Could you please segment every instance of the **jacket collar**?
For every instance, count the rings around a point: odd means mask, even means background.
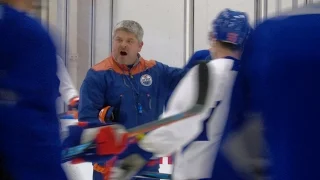
[[[130,70],[128,66],[129,65],[123,64],[118,63],[114,57],[112,55],[112,58],[114,62],[114,64],[115,62],[117,66],[124,71],[129,71]],[[136,62],[133,64],[132,68],[136,67],[140,62],[141,58],[141,55],[138,53]]]

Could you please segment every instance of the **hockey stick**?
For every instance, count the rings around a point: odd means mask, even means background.
[[[201,62],[200,64],[199,62],[198,73],[198,97],[196,103],[193,107],[186,111],[172,116],[147,123],[127,130],[129,137],[134,137],[142,133],[145,133],[156,129],[169,124],[180,121],[192,116],[198,115],[204,109],[205,101],[207,97],[208,92],[209,76],[208,68],[206,62]],[[69,148],[62,151],[62,161],[65,162],[86,152],[90,149],[96,148],[94,142],[90,142],[84,144]]]
[[[135,178],[148,179],[169,179],[167,180],[171,179],[171,174],[167,174],[155,172],[151,172],[145,171],[146,172],[142,172],[135,176]]]

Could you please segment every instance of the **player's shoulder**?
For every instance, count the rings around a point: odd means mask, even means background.
[[[240,60],[237,60],[233,58],[216,58],[218,59],[214,59],[208,62],[207,63],[207,64],[210,74],[215,76],[217,75],[218,79],[220,75],[223,76],[231,72],[235,72],[234,71],[236,68],[237,70],[240,63]],[[193,67],[187,72],[186,77],[190,78],[191,77],[195,78],[198,74],[198,72],[199,64]]]
[[[215,71],[231,71],[235,65],[236,63],[237,65],[240,60],[238,60],[231,58],[218,58],[213,60],[212,60],[207,63],[209,68],[215,69]]]
[[[39,19],[33,18],[28,15],[24,14],[26,15],[21,15],[21,19],[22,17],[20,24],[21,22],[20,27],[21,33],[30,35],[30,37],[41,38],[48,40],[50,39],[51,42],[51,40],[50,36],[48,32],[45,28],[44,28]]]
[[[11,31],[11,35],[12,33],[17,38],[21,38],[20,40],[29,40],[35,42],[39,42],[39,39],[44,40],[51,40],[49,35],[48,33],[42,25],[40,20],[37,19],[32,17],[26,13],[25,12],[21,12],[7,5],[1,5],[1,9],[0,11],[2,24],[7,27],[7,30]],[[41,42],[44,43],[45,41]]]
[[[204,60],[211,60],[211,54],[210,50],[206,49],[202,49],[204,50],[199,50],[197,51],[191,56],[190,61],[195,61]],[[196,62],[192,62],[194,63]]]
[[[205,57],[209,55],[210,55],[210,53],[209,49],[202,49],[204,50],[199,50],[194,53],[195,56],[198,57],[202,57],[200,56]]]
[[[3,4],[0,3],[0,19],[2,23],[5,22],[9,22],[9,20],[11,20],[17,16],[18,15],[17,11],[14,10],[14,9],[7,5]]]
[[[275,18],[280,17],[289,17],[302,16],[306,16],[319,15],[320,13],[320,2],[311,4],[301,7],[294,9],[287,10],[280,14],[280,16],[276,16]]]
[[[267,19],[262,22],[255,28],[248,41],[251,46],[257,48],[257,47],[266,48],[274,48],[274,46],[268,47],[272,42],[275,45],[280,45],[284,42],[288,43],[288,39],[292,40],[291,36],[298,36],[302,33],[306,33],[307,28],[310,35],[318,34],[319,28],[318,23],[319,25],[320,9],[320,3],[315,4],[306,6],[291,10],[285,11],[279,15]],[[309,26],[313,26],[312,30]]]
[[[279,25],[281,27],[288,25],[286,24],[296,24],[300,22],[303,23],[308,19],[312,18],[319,19],[320,11],[320,3],[315,3],[309,5],[294,9],[290,9],[286,11],[284,11],[280,14],[276,16],[270,18],[264,21],[260,24],[257,26],[256,31],[262,31],[268,29],[272,32],[272,29],[279,29]]]

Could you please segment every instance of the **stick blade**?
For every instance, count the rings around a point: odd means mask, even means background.
[[[139,178],[150,179],[171,179],[171,174],[167,174],[155,172],[150,172],[147,171],[139,173],[137,176],[134,177],[138,178],[139,176]]]

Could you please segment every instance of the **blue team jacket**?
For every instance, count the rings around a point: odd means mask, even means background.
[[[0,4],[0,145],[0,158],[2,158],[2,170],[11,175],[12,179],[19,180],[66,180],[66,177],[61,167],[61,146],[59,130],[59,122],[56,115],[56,98],[58,97],[59,85],[59,81],[56,75],[57,68],[56,57],[56,50],[52,41],[49,35],[44,29],[41,24],[24,13],[18,11],[9,6]],[[5,179],[2,175],[0,172],[0,179]]]
[[[177,84],[184,75],[186,71],[178,68],[173,68],[153,60],[146,60],[141,57],[138,63],[130,69],[125,65],[118,64],[112,57],[109,57],[92,67],[88,72],[81,87],[80,93],[79,116],[79,121],[98,121],[98,115],[100,110],[106,106],[111,106],[115,108],[115,118],[118,123],[122,124],[127,128],[131,128],[157,119],[162,114],[165,103],[166,100]]]

